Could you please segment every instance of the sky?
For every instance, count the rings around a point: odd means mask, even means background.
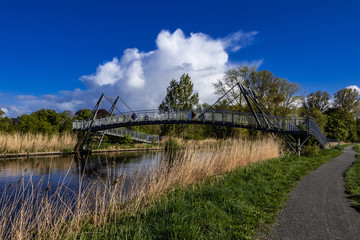
[[[212,84],[222,78],[225,71],[241,65],[255,65],[260,70],[268,70],[278,76],[301,85],[303,94],[321,90],[333,94],[338,90],[348,87],[360,90],[360,13],[360,1],[240,1],[185,0],[179,1],[136,0],[68,1],[22,1],[18,0],[8,1],[0,0],[0,108],[10,117],[15,117],[44,108],[55,109],[58,113],[67,110],[74,112],[82,108],[93,108],[101,93],[113,97],[119,96],[134,110],[153,109],[158,107],[165,95],[167,86],[172,79],[178,80],[183,73],[189,74],[201,101],[210,103],[216,100]]]

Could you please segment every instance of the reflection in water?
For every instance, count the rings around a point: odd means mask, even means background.
[[[116,183],[120,177],[130,178],[126,181],[130,181],[132,176],[145,173],[150,169],[159,165],[164,155],[164,152],[128,152],[126,153],[117,153],[94,155],[77,159],[70,155],[69,156],[55,157],[56,156],[24,159],[17,159],[2,161],[0,163],[0,192],[4,192],[4,190],[8,188],[11,183],[15,188],[20,178],[24,184],[30,183],[36,185],[42,181],[44,190],[48,190],[53,193],[57,187],[65,184],[67,189],[74,191],[79,191],[79,185],[83,186],[100,182],[109,185]]]

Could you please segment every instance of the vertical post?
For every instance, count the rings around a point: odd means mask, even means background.
[[[235,115],[233,111],[232,113],[232,118],[233,126],[235,126]]]
[[[109,120],[108,118],[107,125],[110,122],[113,112],[116,106],[118,99],[119,101],[119,96],[118,96],[112,105],[110,109],[109,116]],[[101,138],[97,147],[98,150],[100,146],[104,137],[105,133],[106,130],[104,130],[103,129]]]
[[[93,118],[90,122],[89,128],[84,137],[81,145],[81,147],[83,150],[86,142],[86,141],[88,138],[90,134],[93,123],[96,118],[97,114],[101,104],[102,100],[104,96],[104,94],[102,94],[94,108],[93,113],[94,111],[94,114]],[[85,130],[84,131],[85,133]]]
[[[240,89],[240,90],[244,97],[247,103],[250,108],[251,112],[252,112],[259,127],[261,127],[261,125],[260,120],[259,120],[257,115],[252,107],[252,106],[247,96],[247,94],[244,90],[242,85],[239,82],[237,83]]]
[[[101,102],[104,96],[104,94],[102,94],[97,103],[93,111],[95,111],[92,121],[94,121],[95,120],[99,109],[101,104]]]
[[[299,135],[298,139],[297,148],[298,156],[302,155],[301,154],[301,139]]]

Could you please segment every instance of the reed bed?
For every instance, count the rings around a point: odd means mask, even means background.
[[[51,136],[40,134],[24,133],[26,134],[16,133],[0,133],[0,153],[19,153],[38,152],[42,152],[72,150],[76,144],[77,140],[75,135],[70,133],[56,134]]]
[[[169,152],[168,156],[160,162],[154,164],[154,166],[145,171],[140,170],[135,173],[127,174],[119,168],[115,170],[110,161],[106,168],[107,174],[106,178],[99,177],[95,183],[90,184],[83,182],[83,178],[78,179],[81,183],[78,190],[74,192],[69,189],[65,180],[52,192],[49,188],[49,184],[44,180],[34,185],[31,178],[26,184],[21,178],[16,186],[9,186],[4,192],[0,199],[0,239],[45,239],[76,238],[83,229],[90,224],[97,227],[104,227],[108,221],[116,221],[118,214],[134,214],[142,207],[151,205],[156,199],[179,187],[184,187],[248,164],[279,156],[280,146],[271,139],[263,139],[254,141],[236,140],[212,141],[196,145],[202,147],[194,147],[194,145],[188,145],[176,152]],[[79,171],[86,171],[86,158],[80,165]]]

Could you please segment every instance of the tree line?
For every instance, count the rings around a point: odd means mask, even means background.
[[[327,137],[339,140],[355,142],[359,141],[360,131],[360,104],[359,93],[355,89],[345,88],[337,91],[332,98],[328,92],[320,90],[306,95],[301,93],[301,86],[286,79],[275,76],[272,72],[265,70],[259,71],[254,67],[240,66],[226,72],[223,78],[213,84],[215,95],[221,96],[228,92],[226,96],[213,107],[217,109],[242,111],[246,112],[251,111],[240,93],[239,87],[229,91],[237,82],[241,81],[243,85],[251,87],[256,93],[259,99],[272,114],[279,116],[308,116],[313,117]],[[70,110],[59,113],[50,109],[41,109],[28,115],[24,114],[17,118],[13,119],[4,116],[4,112],[0,110],[0,132],[8,132],[58,134],[71,131],[71,124],[73,120],[81,120],[91,118],[93,113],[90,109],[80,109],[74,115]],[[212,126],[175,125],[147,126],[132,127],[133,129],[153,134],[167,135],[193,139],[203,139],[209,137],[221,138],[238,135],[249,136],[259,134],[251,130]],[[169,84],[166,95],[158,107],[159,111],[191,109],[206,109],[211,106],[207,103],[199,104],[199,94],[194,91],[191,77],[187,74],[183,74],[179,81],[172,79]],[[103,117],[109,114],[105,109],[99,109],[97,116]]]

